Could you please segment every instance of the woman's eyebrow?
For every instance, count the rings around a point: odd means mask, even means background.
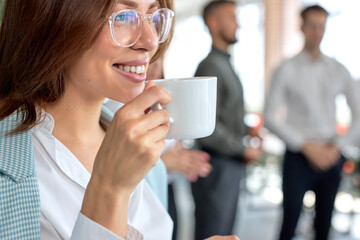
[[[159,5],[158,1],[156,1],[150,5],[149,8],[150,9],[155,7],[159,7]]]
[[[133,8],[137,8],[138,7],[138,3],[134,1],[130,0],[118,0],[118,3],[126,5]],[[159,5],[158,1],[156,1],[152,3],[149,7],[149,9],[156,7],[160,6]]]
[[[126,5],[130,7],[134,8],[138,7],[138,3],[134,1],[128,0],[118,0],[118,3]]]

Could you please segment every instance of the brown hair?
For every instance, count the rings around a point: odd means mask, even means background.
[[[224,5],[227,4],[231,4],[236,5],[236,2],[231,0],[212,0],[204,6],[202,15],[205,23],[207,22],[207,19],[210,14],[219,7]]]
[[[157,51],[151,60],[151,63],[155,61],[163,55],[167,49],[172,39],[174,29],[174,25],[173,23],[172,28],[170,34],[168,38],[164,43],[160,44]],[[174,11],[174,5],[173,0],[158,0],[160,8],[168,8]]]
[[[309,6],[303,9],[300,14],[301,18],[304,23],[307,17],[310,12],[315,12],[325,14],[327,16],[330,14],[322,7],[318,5],[313,5]]]
[[[36,125],[40,121],[36,106],[42,106],[46,103],[58,100],[64,94],[65,84],[62,74],[68,66],[90,48],[105,24],[115,5],[116,0],[6,0],[0,32],[0,121],[16,111],[21,118],[20,124],[14,129],[13,133],[24,131]],[[155,57],[161,56],[169,44],[171,37],[165,43],[160,45]],[[173,0],[158,0],[161,7],[166,7],[173,9]]]

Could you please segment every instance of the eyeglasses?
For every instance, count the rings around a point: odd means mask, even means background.
[[[164,42],[168,37],[171,30],[172,22],[173,22],[174,12],[169,9],[165,8],[161,8],[156,11],[152,14],[148,14],[144,15],[136,10],[123,10],[113,13],[110,17],[109,21],[111,33],[113,39],[116,44],[121,47],[129,47],[134,45],[139,39],[141,37],[144,25],[143,22],[145,19],[151,26],[151,30],[158,43]]]

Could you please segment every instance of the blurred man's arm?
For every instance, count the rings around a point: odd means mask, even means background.
[[[348,128],[346,135],[339,138],[336,144],[340,149],[346,146],[355,146],[359,147],[360,139],[360,93],[359,95],[360,89],[360,82],[354,81],[347,69],[343,65],[339,65],[340,71],[340,77],[343,82],[344,80],[344,94],[346,97],[347,103],[351,111],[351,123]]]
[[[227,74],[219,65],[214,62],[208,62],[205,64],[199,66],[194,76],[217,76],[217,98],[216,121],[216,125],[214,131],[211,136],[201,139],[200,140],[202,146],[211,149],[213,149],[223,154],[243,156],[245,151],[245,147],[243,143],[243,137],[248,133],[248,128],[243,124],[244,129],[241,133],[238,131],[232,131],[226,124],[226,119],[235,117],[234,115],[228,116],[227,112],[223,110],[227,103],[225,99],[227,97],[226,82]],[[239,121],[243,121],[243,119],[239,119]]]
[[[271,82],[265,103],[264,116],[264,126],[273,133],[283,140],[289,149],[295,152],[301,151],[302,146],[305,142],[304,138],[300,131],[294,128],[286,122],[287,114],[287,108],[295,106],[288,106],[287,102],[286,91],[286,75],[283,69],[281,67],[276,70]]]

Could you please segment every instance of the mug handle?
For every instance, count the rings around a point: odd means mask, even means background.
[[[161,103],[157,103],[153,104],[150,108],[151,111],[154,111],[163,109],[160,104]],[[172,117],[170,116],[169,122],[170,120],[170,125],[172,125],[174,121]]]

